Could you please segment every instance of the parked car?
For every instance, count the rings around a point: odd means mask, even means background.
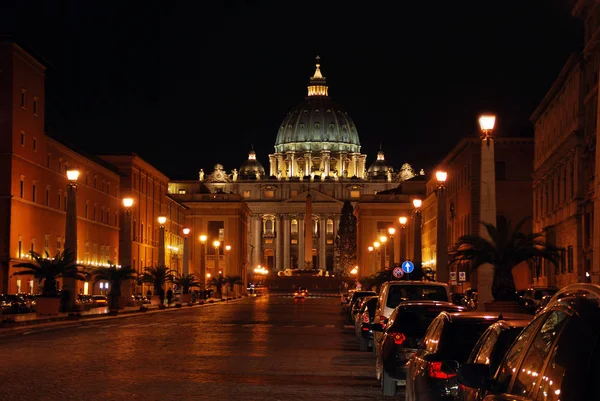
[[[536,310],[540,305],[544,296],[550,295],[551,296],[558,292],[558,287],[546,287],[534,286],[526,289],[524,294],[520,298],[519,300],[522,306],[530,313],[535,313]]]
[[[348,317],[351,322],[353,321],[352,316],[353,307],[355,306],[355,303],[360,297],[376,295],[378,294],[374,291],[370,291],[358,290],[353,292],[346,307],[346,311],[348,315]]]
[[[482,392],[484,401],[527,401],[540,400],[557,401],[600,400],[600,387],[597,382],[600,375],[600,286],[593,284],[573,284],[563,288],[554,295],[544,310],[536,316],[523,330],[507,351],[495,372],[488,365],[476,363],[462,365],[458,372],[458,379],[462,385],[478,389]]]
[[[93,306],[104,306],[108,305],[108,300],[107,296],[103,295],[92,295],[92,302]]]
[[[392,312],[401,302],[412,301],[431,301],[452,302],[452,300],[448,285],[444,283],[417,281],[401,281],[390,281],[383,283],[380,292],[374,323],[380,325],[384,329],[388,319]],[[382,332],[374,331],[375,342],[380,341]]]
[[[356,336],[359,343],[359,347],[360,351],[368,351],[369,348],[373,346],[373,332],[371,327],[375,314],[375,310],[378,297],[374,295],[362,298],[361,306],[358,313],[356,314],[354,323]]]
[[[406,401],[431,401],[454,400],[458,393],[457,373],[460,366],[465,363],[470,353],[481,336],[490,325],[500,320],[505,319],[530,321],[531,316],[527,314],[520,314],[510,313],[499,315],[475,311],[457,313],[441,312],[432,322],[428,328],[423,340],[418,349],[410,358],[407,364],[406,385]]]
[[[528,320],[518,319],[517,320],[505,319],[494,323],[485,331],[476,344],[467,359],[466,364],[478,363],[482,364],[489,365],[491,371],[495,371],[503,357],[508,349],[524,328],[529,322]],[[458,386],[459,391],[457,401],[481,401],[483,394],[479,389],[463,386]]]
[[[355,300],[352,303],[349,309],[349,317],[351,322],[354,323],[356,317],[359,313],[362,305],[365,299],[369,297],[376,296],[378,295],[374,292],[371,294],[361,295],[357,296]]]
[[[380,381],[383,394],[388,396],[395,395],[398,386],[406,386],[406,364],[412,355],[417,351],[417,347],[422,341],[426,331],[432,321],[443,311],[454,312],[466,311],[464,307],[447,302],[429,301],[407,301],[398,305],[391,314],[385,329],[378,325],[374,325],[374,330],[383,331],[380,341],[375,344],[378,349],[376,361],[376,377]]]

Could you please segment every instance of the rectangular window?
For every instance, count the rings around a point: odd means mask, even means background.
[[[49,153],[47,156],[47,168],[50,168],[51,160],[51,156]]]
[[[248,190],[244,190],[246,191],[243,191],[243,197],[246,198],[250,198],[251,194],[252,193]]]
[[[57,205],[58,209],[62,208],[61,207],[61,195],[60,193],[58,194]]]
[[[56,244],[57,253],[60,252],[62,252],[62,241],[61,237],[57,237]]]
[[[24,146],[25,144],[25,132],[23,131],[21,131],[20,140],[21,145]]]
[[[50,236],[49,234],[45,234],[44,239],[44,252],[50,255],[49,243],[50,241]]]
[[[37,149],[37,139],[35,138],[33,138],[33,150],[36,151]]]
[[[221,237],[224,232],[224,221],[208,221],[208,239],[207,243],[210,245],[207,253],[214,255],[215,253],[215,249],[211,244],[216,240],[221,241]],[[220,249],[223,247],[221,243]]]
[[[35,202],[36,200],[36,184],[33,184],[32,187],[32,201]]]
[[[22,89],[21,94],[21,107],[24,108],[26,107],[26,94],[27,90],[26,89]]]
[[[67,211],[67,197],[68,196],[64,195],[63,200],[63,210],[66,211]]]
[[[141,223],[140,228],[140,242],[144,243],[144,225],[145,224]]]
[[[33,102],[33,112],[37,117],[38,111],[38,100],[40,100],[36,97],[34,97]]]
[[[25,180],[21,179],[20,184],[20,197],[23,198],[24,196],[24,181]]]
[[[19,259],[23,257],[23,247],[22,249],[23,244],[21,239],[19,239],[18,242],[18,257]]]
[[[298,193],[298,191],[296,190],[291,190],[290,196],[291,195],[293,197],[297,195]]]
[[[350,197],[353,198],[360,198],[360,191],[358,190],[353,190],[351,191],[350,192]]]
[[[263,193],[265,198],[274,198],[274,191],[272,190],[265,190]]]
[[[573,272],[573,246],[571,245],[570,244],[567,248],[567,270],[570,274],[571,273]]]
[[[46,189],[45,204],[46,206],[50,206],[49,205],[50,189],[48,188]]]
[[[560,272],[561,274],[565,274],[567,269],[566,266],[566,251],[565,249],[561,249],[560,254]]]
[[[184,189],[179,189],[178,192],[180,194],[186,194],[186,190]]]
[[[86,201],[85,208],[85,215],[84,213],[85,218],[88,218],[89,206],[89,205]]]
[[[96,207],[94,204],[92,218],[95,222],[96,220]]]

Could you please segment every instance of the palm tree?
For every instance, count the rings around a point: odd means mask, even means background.
[[[225,277],[225,281],[228,286],[229,291],[233,292],[234,290],[234,286],[237,284],[243,284],[243,280],[241,276],[236,275],[234,276],[227,276]]]
[[[108,268],[102,267],[95,268],[91,273],[94,277],[94,283],[101,281],[107,281],[110,283],[109,298],[109,307],[111,311],[117,310],[119,307],[119,299],[121,296],[121,286],[124,281],[130,280],[136,278],[136,271],[130,266],[118,267],[114,265],[110,265]]]
[[[66,249],[56,254],[54,258],[50,258],[48,252],[46,252],[46,258],[34,251],[30,251],[32,261],[19,263],[14,266],[28,269],[16,272],[13,275],[32,275],[40,284],[43,280],[43,286],[42,295],[49,297],[58,297],[57,283],[59,278],[73,278],[79,280],[84,281],[88,278],[88,274],[79,268],[83,265],[76,263],[74,253]]]
[[[490,239],[485,238],[475,235],[465,235],[460,238],[449,253],[451,265],[455,263],[470,262],[472,271],[483,264],[492,264],[494,271],[492,286],[492,294],[495,300],[514,300],[516,292],[512,269],[524,261],[530,262],[534,259],[539,258],[546,259],[556,266],[560,258],[561,249],[551,244],[546,243],[542,233],[523,233],[522,228],[529,216],[519,222],[513,231],[509,221],[505,227],[500,228],[485,222],[480,222],[485,228]]]
[[[143,272],[139,280],[144,283],[152,284],[154,289],[154,294],[159,296],[161,301],[161,306],[164,301],[164,294],[163,285],[167,282],[173,281],[173,273],[175,272],[168,267],[164,265],[152,267],[145,267]]]
[[[177,273],[173,279],[173,283],[178,285],[182,290],[183,295],[189,294],[190,288],[195,287],[199,287],[200,283],[198,282],[193,274],[181,274]]]
[[[221,298],[222,296],[222,287],[228,282],[222,274],[218,274],[216,277],[212,277],[208,280],[207,284],[215,289],[217,298]]]

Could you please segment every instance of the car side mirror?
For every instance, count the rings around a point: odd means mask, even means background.
[[[480,389],[487,389],[491,388],[491,380],[490,376],[491,374],[489,365],[483,364],[463,364],[458,370],[457,377],[458,381],[465,386]]]

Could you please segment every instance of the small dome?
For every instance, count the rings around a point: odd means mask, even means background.
[[[382,178],[380,179],[387,178],[388,173],[388,169],[393,171],[393,168],[386,163],[384,153],[381,149],[377,155],[377,160],[372,163],[368,170],[368,176],[375,179]]]
[[[256,179],[258,174],[261,178],[265,178],[265,171],[261,163],[256,159],[256,155],[255,150],[251,149],[248,154],[248,158],[241,166],[239,170],[239,175],[241,179]]]

